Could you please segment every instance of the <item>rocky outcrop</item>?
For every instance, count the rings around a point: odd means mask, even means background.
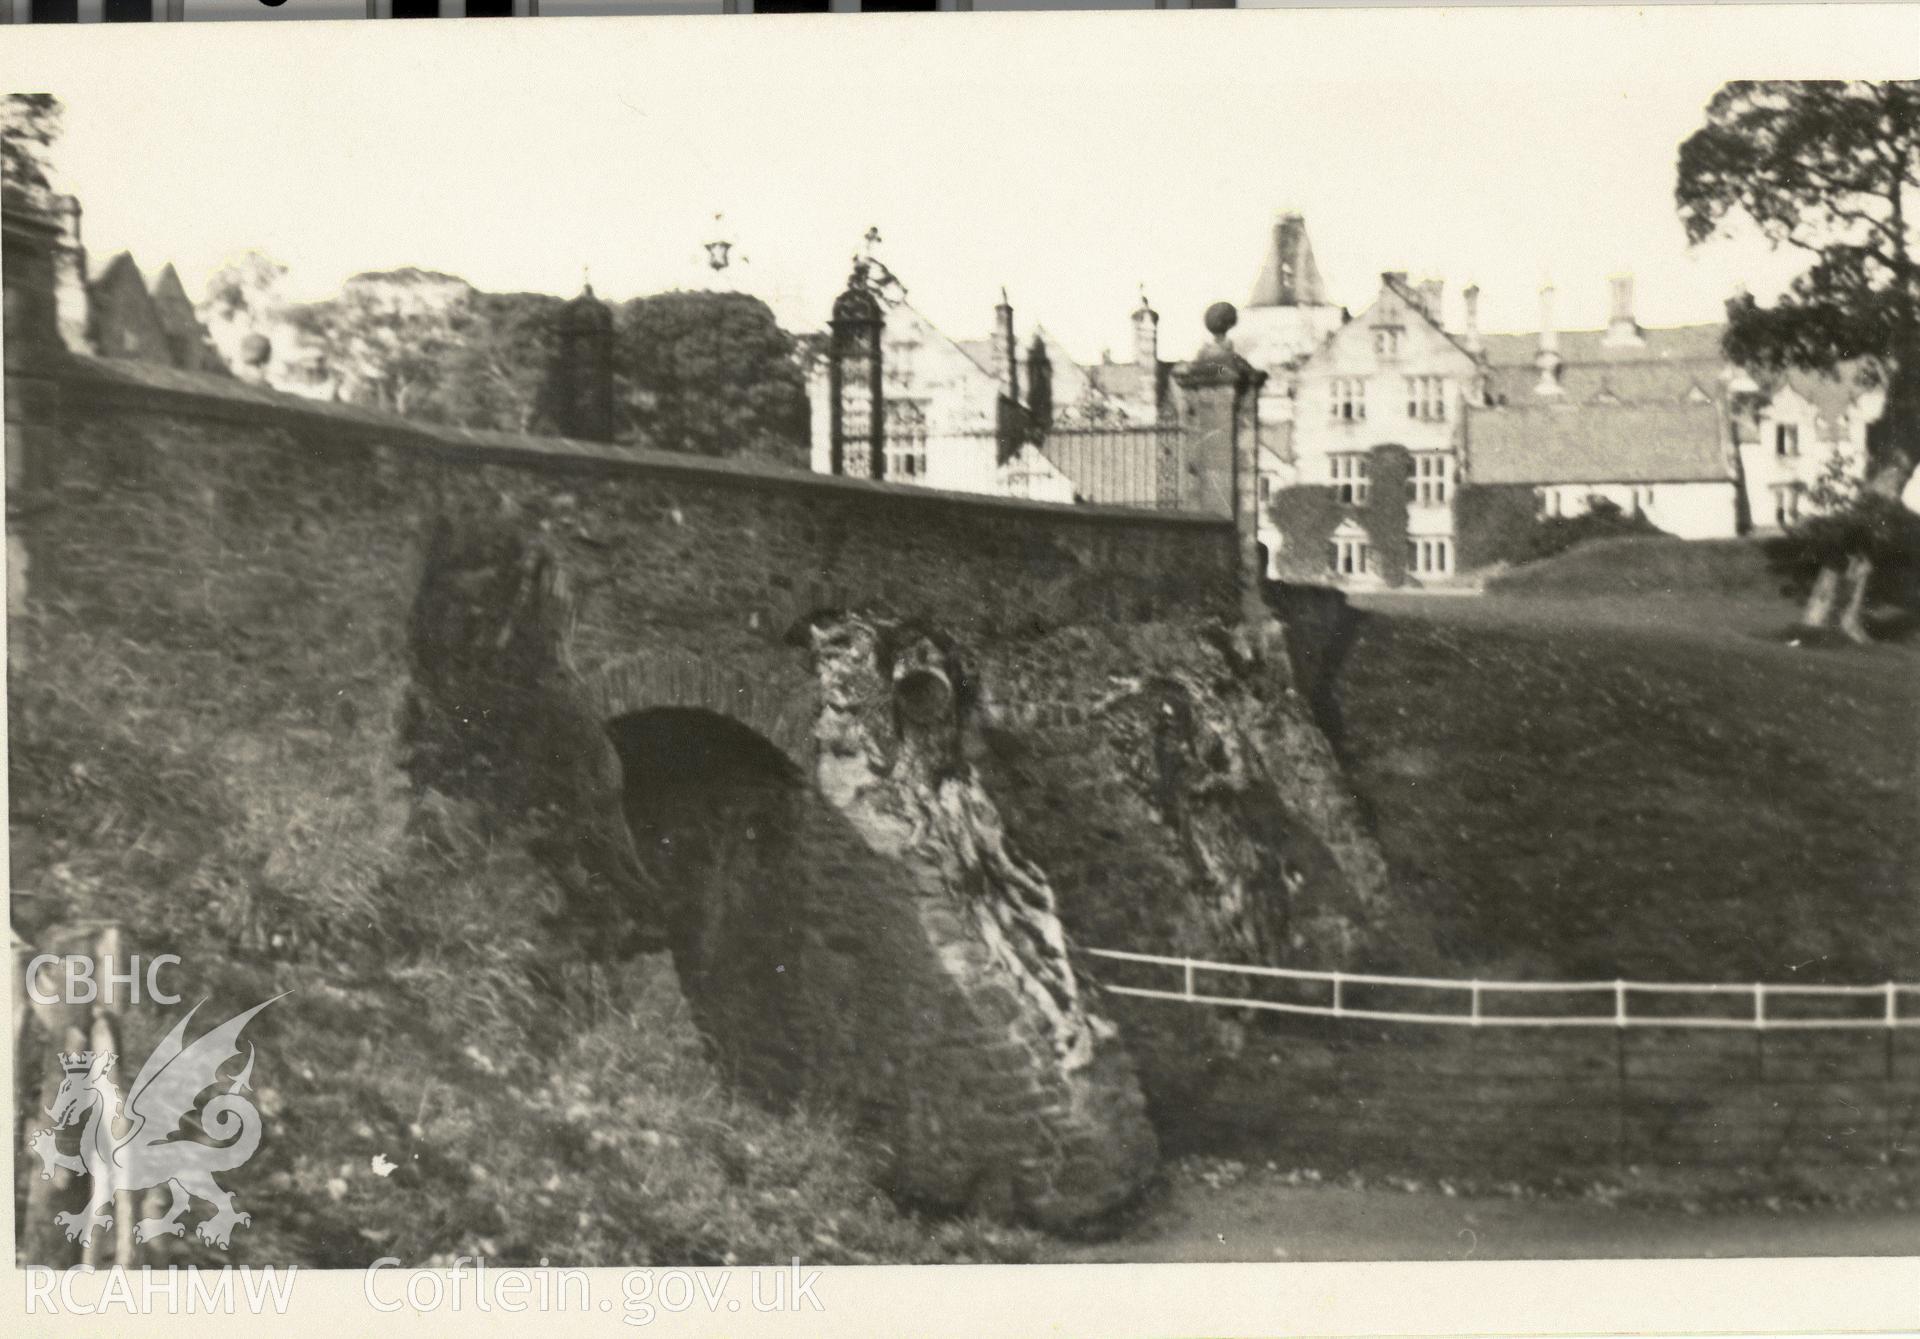
[[[696,1019],[733,1080],[774,1104],[823,1103],[850,1113],[888,1152],[890,1190],[906,1201],[1064,1227],[1125,1204],[1152,1176],[1158,1153],[1131,1064],[1095,993],[1078,980],[1045,873],[1010,849],[997,809],[966,759],[970,695],[964,674],[939,636],[849,614],[814,623],[806,637],[820,692],[811,775],[747,728],[702,711],[647,710],[615,723],[613,735],[624,765],[629,824],[649,881],[668,905],[669,943]]]
[[[994,653],[983,771],[1022,848],[1048,870],[1058,889],[1063,920],[1077,943],[1251,964],[1335,966],[1348,962],[1385,910],[1386,866],[1301,695],[1276,638],[1264,644],[1237,633],[1140,624],[1125,629],[1067,629]],[[1114,1007],[1165,1138],[1200,1096],[1217,1064],[1238,1049],[1240,1027],[1229,1015],[1116,998]],[[1061,700],[1062,686],[1077,685],[1079,700]]]

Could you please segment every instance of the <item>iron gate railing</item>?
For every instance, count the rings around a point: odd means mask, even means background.
[[[1031,435],[1012,449],[999,432],[983,431],[930,437],[928,453],[944,448],[983,457],[990,447],[998,464],[990,486],[1000,494],[1033,500],[1229,516],[1230,487],[1210,471],[1231,466],[1226,462],[1210,468],[1195,457],[1192,435],[1179,426],[1151,425],[1056,429]],[[928,461],[928,482],[936,484],[942,476],[941,462]]]

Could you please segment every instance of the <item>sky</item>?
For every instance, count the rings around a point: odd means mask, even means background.
[[[1481,285],[1483,329],[1536,329],[1542,281],[1556,285],[1558,325],[1603,324],[1608,274],[1632,271],[1644,325],[1712,320],[1742,281],[1764,297],[1801,266],[1745,233],[1689,249],[1673,208],[1674,155],[1718,85],[1736,76],[1909,76],[1920,61],[1920,8],[1215,12],[834,19],[578,19],[486,24],[223,24],[11,29],[4,73],[7,91],[52,91],[69,109],[58,165],[85,208],[86,241],[97,265],[124,247],[150,272],[172,260],[195,297],[224,259],[258,248],[290,267],[294,295],[323,298],[353,273],[407,265],[452,272],[485,289],[576,292],[585,272],[609,299],[712,284],[701,243],[725,237],[740,259],[723,281],[766,298],[789,329],[818,329],[869,226],[915,305],[956,338],[984,334],[1003,285],[1024,328],[1039,321],[1084,359],[1128,349],[1128,317],[1143,286],[1162,316],[1163,355],[1197,348],[1207,303],[1246,300],[1275,211],[1301,210],[1334,299],[1360,310],[1388,268],[1445,278],[1451,320],[1466,282]]]

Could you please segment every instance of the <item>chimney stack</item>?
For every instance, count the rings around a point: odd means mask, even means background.
[[[1478,304],[1481,288],[1476,284],[1470,284],[1463,290],[1464,318],[1463,344],[1470,352],[1479,353],[1484,348],[1480,335],[1478,316]]]
[[[1133,314],[1135,363],[1149,375],[1153,375],[1158,366],[1157,330],[1159,319],[1158,314],[1152,308],[1143,287],[1140,296],[1140,304]]]
[[[1000,301],[995,308],[995,332],[992,344],[992,371],[998,381],[1001,394],[1017,402],[1019,398],[1018,352],[1014,330],[1013,312],[1006,291],[1003,286]]]
[[[1539,348],[1534,361],[1540,375],[1534,391],[1539,396],[1555,396],[1561,392],[1560,377],[1562,360],[1558,352],[1558,332],[1555,323],[1554,307],[1555,289],[1549,281],[1540,288],[1540,319]]]
[[[1634,313],[1634,291],[1633,276],[1629,271],[1609,277],[1610,297],[1610,316],[1604,342],[1607,346],[1635,346],[1644,344],[1644,338]]]
[[[1442,309],[1444,280],[1436,278],[1422,279],[1418,287],[1418,291],[1422,308],[1426,315],[1437,324],[1442,324]]]

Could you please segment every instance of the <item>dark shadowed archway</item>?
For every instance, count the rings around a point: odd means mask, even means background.
[[[797,1095],[804,1079],[794,993],[801,988],[805,897],[796,886],[806,795],[801,772],[783,752],[755,730],[731,718],[701,708],[661,707],[630,713],[608,723],[607,732],[623,766],[622,808],[644,876],[665,912],[669,945],[696,1020],[730,1077],[745,1083],[764,1099],[783,1106]]]

